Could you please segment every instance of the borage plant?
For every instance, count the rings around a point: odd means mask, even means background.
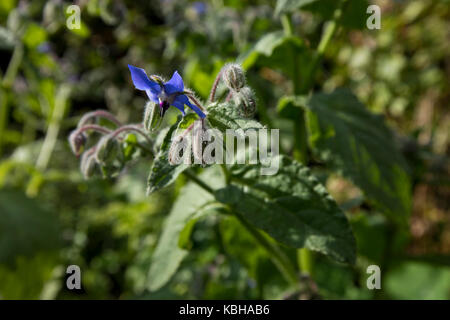
[[[289,283],[295,287],[299,286],[299,275],[295,266],[280,244],[296,248],[307,248],[330,256],[340,262],[353,263],[355,259],[355,242],[345,215],[308,168],[284,155],[269,154],[279,165],[278,172],[269,175],[260,173],[268,159],[255,164],[222,161],[216,156],[226,150],[223,142],[243,135],[250,130],[265,129],[260,123],[251,118],[256,109],[256,100],[252,90],[247,86],[243,69],[237,64],[228,64],[219,72],[205,108],[191,91],[185,88],[181,78],[176,71],[170,81],[166,82],[159,76],[147,76],[142,69],[130,66],[132,80],[138,90],[145,90],[150,100],[146,105],[142,124],[123,125],[111,114],[105,111],[95,111],[85,115],[80,121],[77,129],[72,132],[69,139],[74,152],[81,156],[81,170],[87,178],[95,173],[96,168],[106,176],[117,174],[125,164],[136,156],[152,155],[152,148],[157,148],[148,180],[148,194],[172,184],[179,175],[183,174],[191,180],[183,189],[172,209],[154,255],[149,275],[150,289],[155,290],[163,286],[171,277],[188,251],[186,247],[194,222],[207,214],[218,213],[238,220],[270,254],[272,260]],[[171,104],[183,113],[168,129],[162,129],[158,138],[151,142],[149,132],[158,128],[165,113]],[[216,92],[222,79],[229,92],[224,101],[215,101]],[[118,127],[114,130],[89,121],[101,117],[105,118]],[[92,130],[103,135],[95,144],[87,148],[89,134]],[[201,160],[198,165],[194,160],[207,158],[208,144],[214,144],[212,157],[215,162]],[[224,135],[206,135],[207,129],[214,129]],[[195,113],[184,113],[186,104]],[[184,158],[181,163],[173,158]],[[138,134],[139,140],[129,132]],[[246,152],[240,148],[235,152]],[[185,142],[184,148],[177,148]],[[226,134],[232,131],[235,135]]]
[[[143,69],[129,66],[132,80],[136,88],[145,92],[150,100],[146,105],[142,124],[123,125],[112,115],[104,111],[98,111],[85,115],[69,139],[75,154],[82,154],[81,169],[86,177],[100,171],[105,176],[117,175],[128,162],[137,157],[150,156],[153,160],[148,179],[148,194],[172,184],[182,174],[190,180],[179,193],[166,222],[153,256],[148,277],[148,288],[153,291],[162,288],[175,273],[191,247],[191,237],[194,225],[205,216],[218,215],[237,230],[246,230],[265,251],[265,257],[269,257],[288,283],[288,289],[298,296],[306,291],[311,298],[315,295],[314,274],[314,255],[323,254],[340,263],[354,265],[356,258],[356,242],[346,215],[316,176],[313,166],[340,174],[351,181],[363,191],[368,203],[387,215],[393,226],[404,228],[410,208],[410,185],[403,158],[396,148],[390,132],[380,117],[370,113],[349,90],[340,89],[330,93],[312,93],[316,71],[333,35],[344,18],[346,1],[340,2],[316,49],[312,49],[294,34],[289,13],[294,9],[281,0],[276,10],[284,28],[263,37],[241,61],[245,68],[251,68],[261,60],[278,66],[292,79],[292,94],[283,96],[278,103],[279,116],[292,120],[295,136],[293,151],[278,154],[277,139],[271,139],[271,152],[268,151],[267,128],[252,117],[258,110],[254,91],[247,85],[243,67],[234,63],[225,65],[216,77],[207,102],[203,104],[191,90],[185,88],[181,77],[176,71],[168,82],[156,75],[148,77]],[[150,133],[159,128],[170,105],[182,112],[175,123],[161,130],[153,140]],[[104,127],[89,121],[101,117],[108,119],[116,128]],[[248,139],[253,148],[234,147],[234,139]],[[95,144],[89,143],[89,135],[93,130],[103,135]],[[258,137],[258,143],[254,144],[254,132],[266,132]],[[252,266],[247,264],[249,274],[257,277]],[[277,168],[267,171],[267,166],[274,163]],[[281,54],[283,63],[277,65]],[[279,136],[273,131],[270,138]],[[389,158],[383,157],[388,152]]]

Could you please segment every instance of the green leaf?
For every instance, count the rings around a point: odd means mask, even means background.
[[[215,202],[211,203],[208,203],[204,206],[200,208],[200,209],[186,224],[182,230],[179,235],[179,239],[178,244],[179,248],[184,249],[190,250],[192,247],[191,235],[192,235],[196,223],[204,217],[216,213],[226,213],[222,204]]]
[[[286,13],[292,12],[304,6],[317,1],[319,0],[278,0],[276,6],[275,11],[275,15],[277,16],[281,14]]]
[[[349,90],[340,89],[328,94],[315,94],[303,104],[307,109],[307,125],[309,133],[309,142],[317,156],[345,177],[351,180],[364,191],[367,197],[374,200],[383,211],[396,221],[403,224],[407,222],[411,204],[410,183],[404,159],[397,149],[392,135],[380,116],[370,113],[364,106]]]
[[[276,15],[293,12],[299,9],[312,12],[325,20],[332,20],[335,11],[341,4],[342,0],[278,0],[275,10]],[[369,16],[366,11],[369,4],[367,0],[354,0],[352,1],[348,1],[343,4],[343,11],[342,16],[339,22],[342,26],[352,29],[363,29],[366,25],[366,21]]]
[[[283,96],[279,101],[277,107],[277,111],[281,117],[288,119],[295,119],[300,117],[301,111],[297,106],[299,105],[303,105],[304,103],[304,99],[302,100],[303,97],[288,96]]]
[[[295,36],[286,36],[284,32],[280,30],[264,35],[247,54],[240,59],[243,67],[246,69],[256,66],[270,67],[282,71],[283,73],[291,78],[304,76],[305,68],[300,68],[300,70],[293,65],[293,61],[297,61],[298,65],[307,65],[308,61],[310,61],[312,53],[307,48],[301,39]],[[300,72],[300,74],[295,74],[295,72]]]
[[[177,135],[182,133],[188,128],[192,125],[193,125],[195,121],[199,119],[197,115],[194,113],[188,113],[182,118],[178,125],[176,132]]]
[[[28,198],[21,192],[9,190],[0,190],[0,264],[4,264],[13,265],[18,257],[30,257],[41,251],[51,251],[57,249],[60,243],[59,232],[59,228],[56,216],[42,209],[36,201]]]
[[[212,103],[207,107],[208,115],[207,119],[211,126],[216,128],[224,133],[228,129],[238,130],[239,129],[245,130],[250,129],[259,129],[264,128],[262,124],[255,120],[243,117],[239,112],[238,108],[232,103]]]
[[[147,190],[147,194],[151,194],[155,191],[167,186],[175,181],[179,174],[189,167],[185,164],[174,165],[170,164],[168,160],[168,154],[172,140],[172,134],[177,128],[181,120],[180,116],[176,123],[172,125],[165,135],[159,151],[155,159],[151,168],[148,180]]]
[[[152,258],[152,262],[148,276],[148,288],[153,291],[157,290],[166,284],[177,270],[181,262],[189,251],[179,247],[180,237],[183,237],[181,244],[186,243],[185,239],[192,229],[188,230],[185,229],[191,219],[194,219],[200,215],[202,210],[208,209],[210,204],[214,203],[214,197],[195,184],[189,182],[181,191],[164,225],[163,231],[160,238],[157,246]],[[223,183],[220,171],[211,167],[204,172],[200,177],[212,187],[222,187]],[[193,227],[191,224],[188,229]]]
[[[358,254],[367,258],[376,264],[381,264],[387,248],[392,252],[392,243],[388,243],[389,235],[389,227],[388,220],[382,215],[380,213],[376,214],[368,214],[364,212],[360,212],[357,214],[352,215],[351,224],[353,230],[358,244]]]
[[[312,174],[308,168],[295,161],[283,156],[279,156],[279,172],[274,175],[260,175],[260,165],[244,166],[235,165],[231,170],[232,179],[235,183],[215,192],[217,200],[230,205],[246,219],[256,227],[262,229],[278,241],[292,247],[299,248],[304,247],[330,256],[340,262],[354,263],[356,251],[354,238],[348,222],[343,212],[329,195],[326,190]]]

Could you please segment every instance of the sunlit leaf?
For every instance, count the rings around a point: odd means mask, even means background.
[[[207,110],[208,112],[208,116],[207,120],[213,127],[223,132],[224,132],[228,129],[238,130],[239,129],[245,130],[252,129],[260,129],[264,127],[257,121],[252,119],[245,118],[241,115],[237,107],[232,103],[214,103],[209,105]]]
[[[282,155],[279,159],[279,171],[274,175],[260,175],[260,165],[248,166],[236,166],[232,171],[232,180],[236,183],[217,191],[216,196],[218,200],[230,205],[253,225],[265,231],[275,239],[289,246],[297,248],[307,248],[330,256],[340,262],[354,263],[356,252],[355,241],[347,219],[342,211],[326,190],[312,174],[308,168]]]
[[[241,58],[242,65],[245,69],[249,69],[255,66],[266,67],[277,69],[281,71],[286,75],[292,78],[300,77],[304,76],[305,68],[297,68],[298,66],[306,64],[311,57],[311,53],[306,47],[301,39],[295,36],[288,36],[281,30],[266,34],[257,42],[249,52]]]

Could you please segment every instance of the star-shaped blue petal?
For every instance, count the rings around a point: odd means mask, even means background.
[[[170,95],[179,92],[183,92],[184,90],[184,85],[183,81],[181,77],[177,71],[175,71],[171,79],[164,84],[164,89],[166,93],[166,94]]]
[[[186,105],[194,111],[200,118],[205,118],[206,116],[201,110],[200,108],[190,102],[188,97],[184,94],[184,84],[182,78],[176,70],[171,79],[162,85],[162,86],[158,83],[149,79],[147,75],[143,69],[128,65],[134,85],[139,90],[145,91],[150,100],[161,105],[170,103],[178,109],[184,114],[184,105]]]
[[[131,74],[132,80],[135,86],[138,90],[146,90],[144,91],[150,90],[153,94],[158,95],[161,91],[161,86],[157,83],[149,79],[144,69],[135,67],[131,65],[128,65]]]
[[[178,95],[175,99],[173,103],[173,105],[179,109],[179,110],[183,110],[184,109],[184,105],[186,105],[190,108],[201,118],[205,118],[206,116],[201,110],[200,108],[195,105],[191,103],[186,95]],[[184,111],[182,111],[183,113],[184,115]]]

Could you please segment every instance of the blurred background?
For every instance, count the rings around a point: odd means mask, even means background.
[[[107,109],[125,123],[141,122],[146,97],[131,84],[127,63],[142,67],[149,73],[169,77],[177,69],[186,83],[205,100],[217,73],[226,62],[240,60],[264,34],[282,29],[279,19],[274,16],[275,1],[216,0],[212,1],[159,0],[151,1],[100,0],[82,1],[36,1],[1,0],[0,5],[0,299],[246,299],[287,297],[283,280],[266,255],[236,226],[220,226],[214,217],[196,225],[191,252],[169,284],[154,293],[147,290],[146,277],[162,224],[179,189],[186,182],[181,177],[174,186],[146,198],[145,191],[150,159],[137,160],[114,179],[95,177],[86,181],[79,171],[79,160],[71,152],[66,138],[84,113],[98,109]],[[317,296],[326,299],[450,299],[450,179],[449,174],[450,136],[449,89],[450,67],[450,2],[428,0],[406,1],[373,1],[382,8],[381,30],[369,30],[365,27],[367,2],[361,1],[361,9],[352,13],[326,53],[315,88],[330,91],[339,86],[350,87],[369,110],[382,115],[395,131],[409,165],[413,186],[413,207],[408,231],[394,233],[386,219],[362,200],[348,212],[358,244],[358,261],[355,267],[339,265],[324,257],[317,256],[313,279]],[[286,151],[292,147],[292,125],[277,115],[276,105],[279,98],[292,90],[282,68],[261,58],[248,67],[248,78],[259,99],[257,118],[264,124],[281,129],[280,137]],[[319,41],[326,16],[313,11],[298,11],[293,16],[295,33],[314,49]],[[323,182],[340,204],[361,198],[361,190],[337,175],[323,175]],[[71,291],[65,287],[66,267],[73,264],[81,266],[83,290]],[[382,290],[367,291],[365,269],[370,264],[379,264],[382,271]],[[66,27],[67,7],[72,4],[80,6],[80,29]],[[166,121],[172,121],[178,112],[171,110]],[[319,6],[330,5],[324,0]]]

